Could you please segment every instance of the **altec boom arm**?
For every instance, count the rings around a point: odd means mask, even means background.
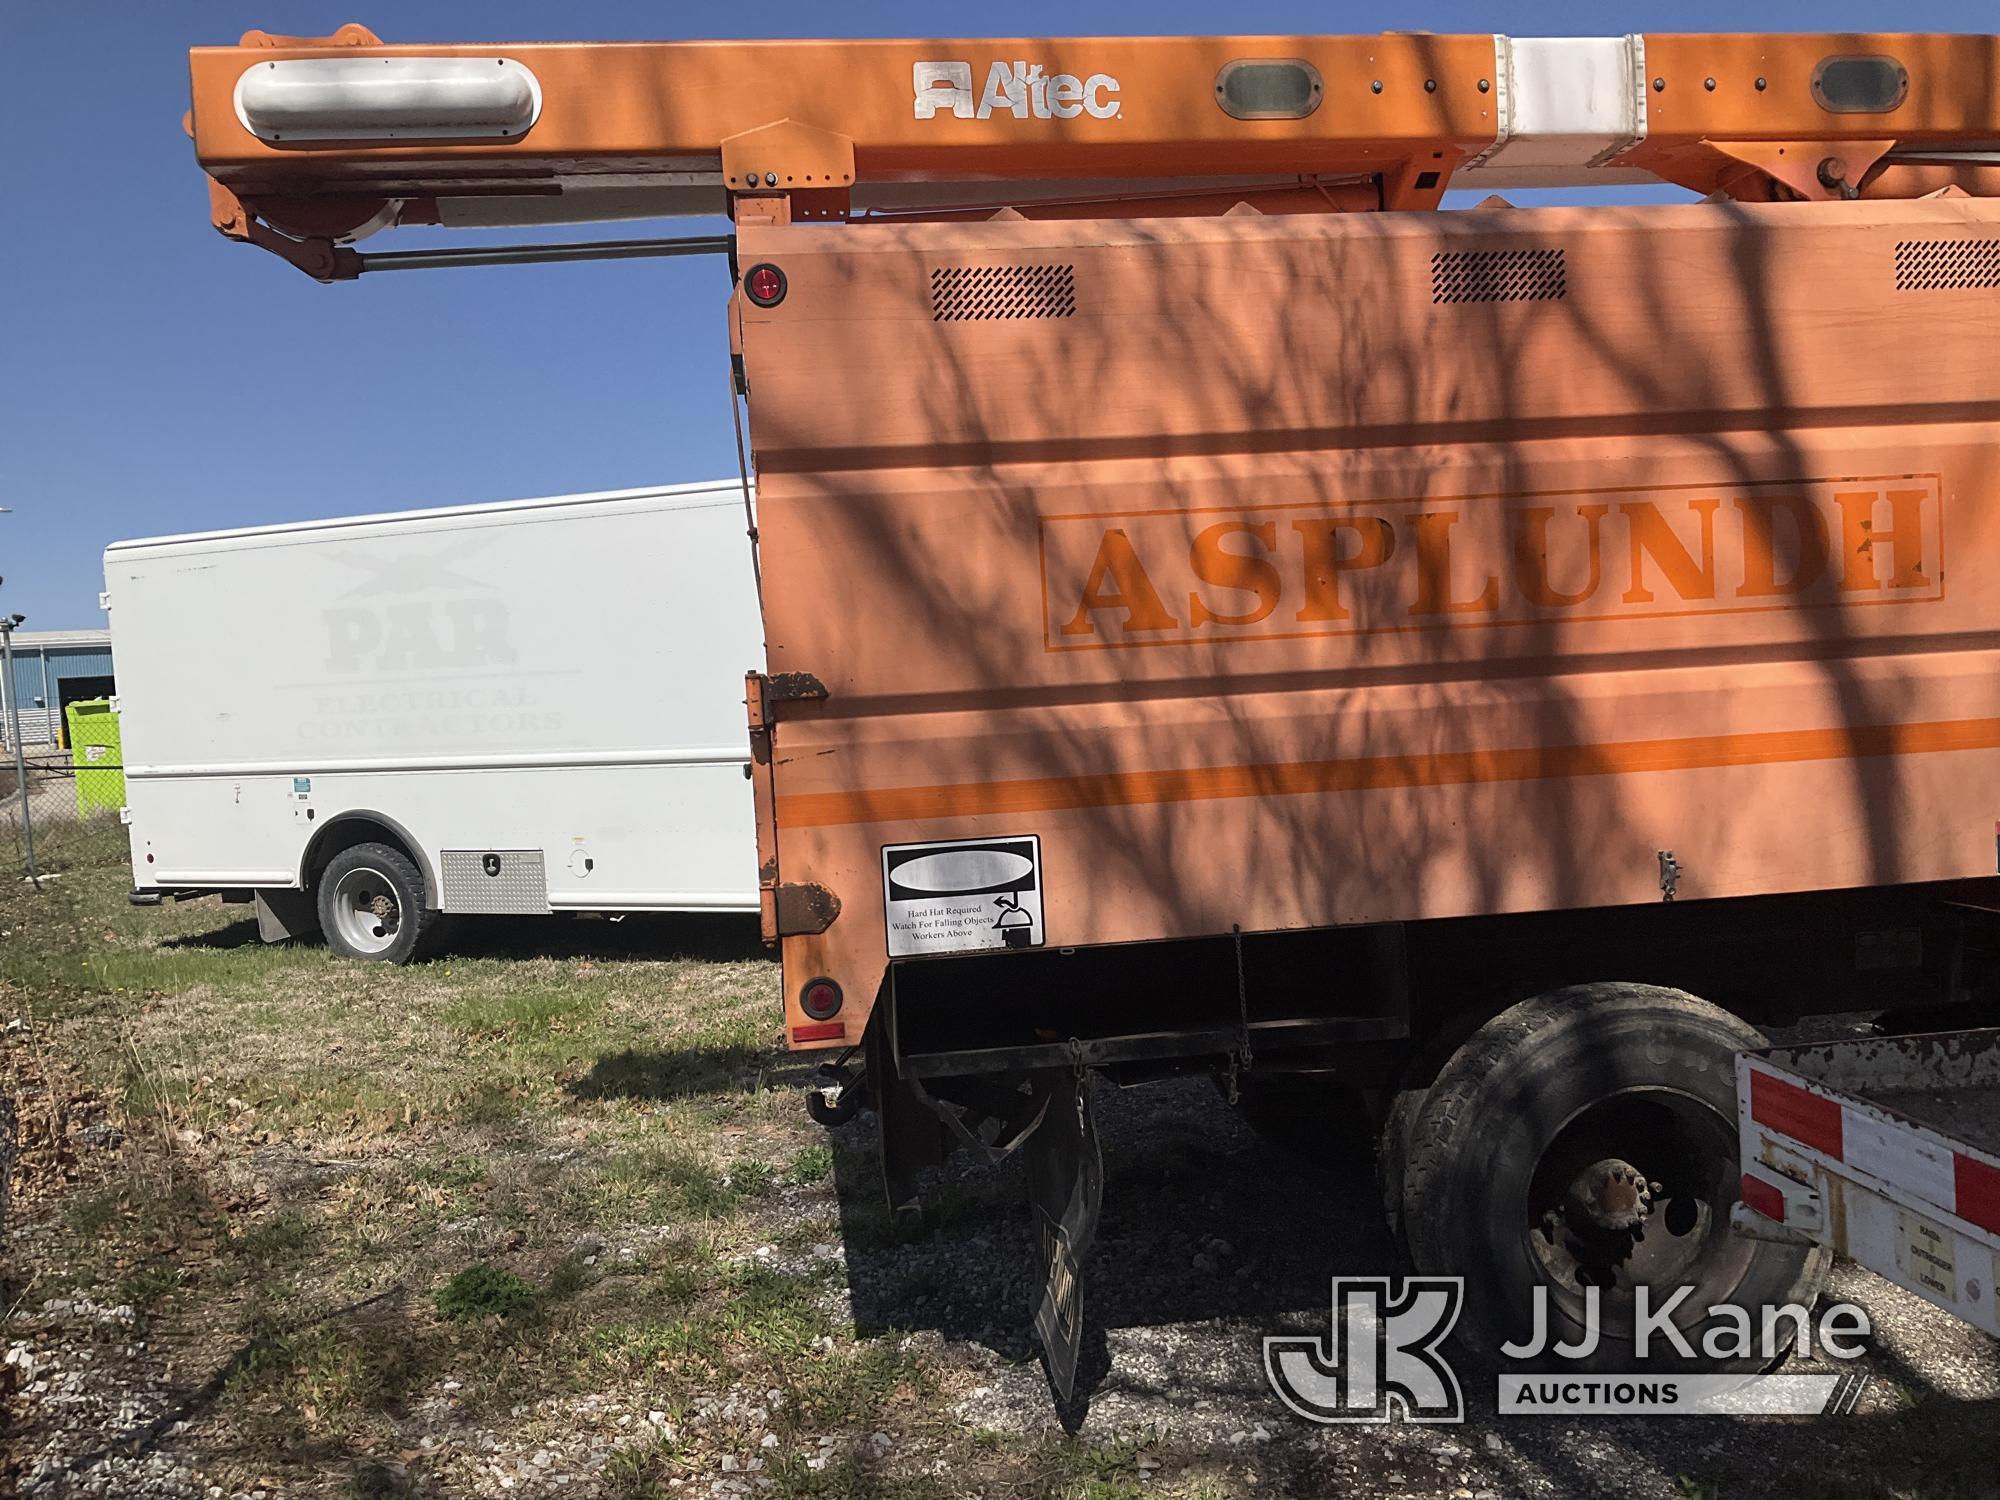
[[[190,128],[224,234],[265,244],[324,280],[355,273],[345,242],[396,223],[531,224],[714,213],[779,222],[890,212],[934,217],[996,210],[1098,217],[1222,212],[1242,201],[1269,212],[1434,208],[1446,187],[1578,185],[1655,179],[1753,201],[2000,192],[2000,38],[1944,35],[1659,35],[1550,39],[1471,35],[385,46],[359,25],[322,39],[248,34],[238,46],[193,49]]]

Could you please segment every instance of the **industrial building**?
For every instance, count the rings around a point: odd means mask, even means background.
[[[111,696],[115,690],[110,630],[106,629],[66,631],[15,631],[12,636],[13,674],[0,673],[0,743],[10,738],[17,707],[24,746],[64,744],[63,712],[73,702]]]

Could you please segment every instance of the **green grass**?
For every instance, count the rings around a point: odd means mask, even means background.
[[[596,1171],[587,1193],[584,1211],[590,1224],[605,1225],[635,1220],[651,1222],[715,1219],[728,1215],[746,1194],[727,1180],[721,1166],[686,1145],[647,1143],[608,1158]]]
[[[734,1192],[743,1197],[761,1197],[771,1192],[776,1180],[776,1170],[767,1162],[747,1159],[732,1163],[726,1175],[726,1185]]]
[[[871,1191],[838,1205],[832,1149],[801,1108],[805,1067],[783,1054],[776,967],[763,957],[565,952],[562,945],[623,933],[551,925],[513,955],[467,951],[400,969],[334,960],[322,947],[258,944],[246,910],[208,899],[139,910],[124,902],[129,876],[114,848],[59,834],[50,846],[65,872],[40,890],[0,881],[0,998],[26,1019],[60,1086],[127,1132],[124,1149],[87,1158],[78,1179],[28,1211],[46,1232],[16,1270],[39,1300],[62,1291],[135,1306],[157,1347],[177,1349],[174,1379],[193,1385],[238,1350],[215,1408],[184,1439],[201,1462],[242,1481],[269,1475],[285,1493],[389,1495],[469,1492],[451,1442],[411,1459],[418,1413],[437,1400],[523,1449],[542,1440],[541,1399],[587,1397],[609,1410],[671,1412],[680,1436],[667,1442],[642,1423],[608,1430],[620,1450],[602,1476],[612,1496],[680,1496],[706,1484],[722,1451],[753,1452],[762,1432],[689,1424],[694,1403],[722,1392],[781,1391],[767,1473],[775,1495],[941,1497],[965,1493],[1123,1495],[1131,1466],[1112,1451],[1066,1457],[1011,1438],[982,1446],[949,1412],[968,1380],[894,1333],[857,1339],[835,1263],[797,1275],[761,1263],[759,1246],[797,1252],[859,1224],[862,1238],[903,1239],[992,1210],[991,1196],[952,1194],[920,1224],[892,1225]],[[906,1472],[846,1443],[877,1429],[950,1460],[943,1475]],[[822,1434],[842,1440],[821,1469],[804,1462]]]
[[[794,1159],[790,1173],[791,1181],[798,1185],[808,1186],[824,1181],[831,1175],[833,1168],[833,1154],[831,1148],[824,1144],[814,1144],[801,1151]]]
[[[462,1269],[437,1291],[435,1299],[439,1316],[449,1321],[463,1321],[483,1317],[515,1317],[533,1312],[539,1304],[539,1295],[534,1287],[515,1273],[504,1268],[482,1263]]]
[[[464,1032],[475,1041],[508,1043],[547,1042],[561,1037],[587,1035],[603,1001],[596,994],[553,991],[511,991],[490,982],[448,1004],[441,1016],[446,1024]]]
[[[1164,1434],[1148,1433],[1117,1436],[1093,1441],[1079,1436],[1052,1446],[1045,1456],[1052,1471],[1060,1480],[1063,1500],[1135,1500],[1140,1493],[1137,1460],[1141,1451],[1158,1446]]]

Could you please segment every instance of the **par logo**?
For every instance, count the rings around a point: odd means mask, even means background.
[[[1093,73],[1085,77],[1063,72],[1048,72],[1042,63],[995,60],[985,73],[983,87],[975,94],[973,63],[962,61],[919,61],[913,67],[914,118],[933,119],[942,110],[959,119],[988,120],[996,111],[1013,115],[1017,119],[1070,119],[1083,115],[1102,120],[1120,114],[1119,80],[1105,73]]]
[[[386,553],[326,552],[330,560],[364,576],[339,596],[340,603],[321,612],[327,636],[326,670],[337,675],[511,667],[518,657],[510,636],[510,610],[490,586],[456,566],[474,548],[452,543],[439,551]]]
[[[1265,1368],[1272,1388],[1289,1409],[1309,1420],[1325,1423],[1390,1421],[1395,1416],[1418,1423],[1458,1423],[1464,1420],[1463,1396],[1454,1371],[1437,1351],[1458,1318],[1463,1299],[1463,1277],[1403,1277],[1400,1294],[1392,1298],[1388,1277],[1337,1278],[1332,1279],[1332,1323],[1327,1337],[1273,1336],[1264,1340]]]

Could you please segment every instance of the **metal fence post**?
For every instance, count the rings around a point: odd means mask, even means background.
[[[39,874],[35,860],[28,776],[23,747],[19,708],[19,693],[13,690],[15,685],[12,645],[12,634],[21,617],[0,617],[0,669],[9,685],[8,699],[9,731],[17,777],[21,823],[27,878],[39,887]]]

